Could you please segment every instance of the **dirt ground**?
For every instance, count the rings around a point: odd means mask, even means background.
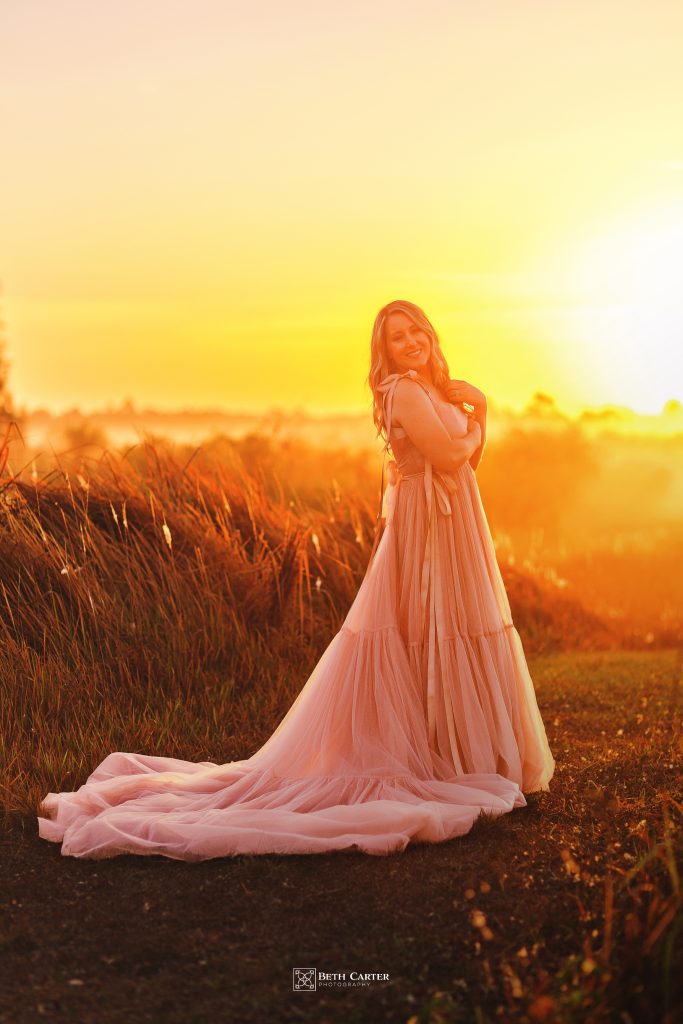
[[[437,845],[409,845],[403,853],[382,857],[343,852],[321,856],[242,856],[190,864],[156,856],[87,861],[61,856],[61,847],[38,838],[36,818],[10,817],[1,825],[0,1020],[14,1024],[56,1019],[76,1024],[233,1022],[296,1021],[326,1022],[573,1021],[674,1022],[683,994],[680,941],[674,945],[666,978],[654,953],[643,955],[643,934],[627,921],[642,917],[639,901],[619,881],[643,853],[642,821],[656,833],[661,817],[658,793],[680,791],[680,761],[671,761],[679,706],[667,672],[613,671],[607,680],[600,655],[557,659],[557,672],[546,672],[538,698],[558,767],[549,793],[528,795],[528,806],[496,820],[481,819],[467,836]],[[390,978],[359,987],[318,987],[316,991],[293,991],[293,969],[311,967],[323,973],[387,973]],[[609,940],[605,949],[605,877],[615,880]],[[681,928],[680,904],[672,926]]]

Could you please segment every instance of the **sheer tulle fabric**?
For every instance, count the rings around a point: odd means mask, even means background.
[[[351,609],[285,716],[263,746],[249,758],[221,765],[127,752],[110,753],[76,792],[48,793],[39,810],[39,836],[62,844],[61,854],[96,859],[127,853],[154,854],[191,861],[241,854],[303,854],[353,850],[381,856],[404,849],[409,842],[441,842],[467,833],[482,811],[497,816],[527,805],[523,793],[548,788],[554,765],[519,636],[514,626],[473,471],[468,463],[446,480],[434,471],[398,427],[389,434],[401,474],[387,492],[387,525]],[[454,407],[437,401],[436,409],[453,437],[466,431],[466,415]],[[391,395],[398,377],[384,382]]]

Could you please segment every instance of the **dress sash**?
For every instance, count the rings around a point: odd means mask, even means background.
[[[426,501],[428,528],[421,574],[420,606],[421,610],[421,634],[424,639],[426,629],[428,646],[427,683],[427,718],[430,743],[434,746],[436,737],[436,717],[435,713],[436,693],[436,657],[437,635],[443,637],[446,633],[446,623],[438,577],[440,570],[437,547],[438,543],[435,516],[435,503],[446,516],[452,515],[450,495],[459,489],[454,475],[435,469],[430,461],[425,458],[424,470],[400,476],[403,480],[423,475]],[[394,392],[399,379],[410,376],[423,387],[434,404],[434,399],[413,368],[401,374],[390,374],[380,383],[378,390],[383,394],[387,440],[384,447],[385,452],[390,449],[390,434],[392,419]],[[387,525],[393,517],[396,495],[397,474],[389,483],[383,496],[383,506],[387,512]],[[457,750],[453,723],[448,715],[448,728],[453,748]]]

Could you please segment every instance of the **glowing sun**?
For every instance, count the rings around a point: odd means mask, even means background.
[[[590,346],[594,356],[593,365],[599,368],[606,400],[623,402],[640,412],[656,413],[669,398],[683,398],[683,209],[682,205],[655,211],[603,231],[599,235],[579,241],[574,253],[574,270],[570,275],[574,304],[570,317],[570,333],[577,342]]]

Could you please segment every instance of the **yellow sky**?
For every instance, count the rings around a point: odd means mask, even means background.
[[[354,410],[368,409],[367,366],[370,332],[378,307],[397,297],[421,304],[439,332],[453,376],[470,380],[498,402],[520,409],[536,390],[552,393],[565,411],[612,402],[655,413],[669,397],[683,398],[680,345],[683,311],[673,270],[683,259],[682,5],[672,0],[519,0],[303,3],[154,0],[94,4],[88,0],[21,1],[3,8],[3,186],[0,192],[0,266],[12,393],[21,404],[90,410],[131,398],[139,405]]]

